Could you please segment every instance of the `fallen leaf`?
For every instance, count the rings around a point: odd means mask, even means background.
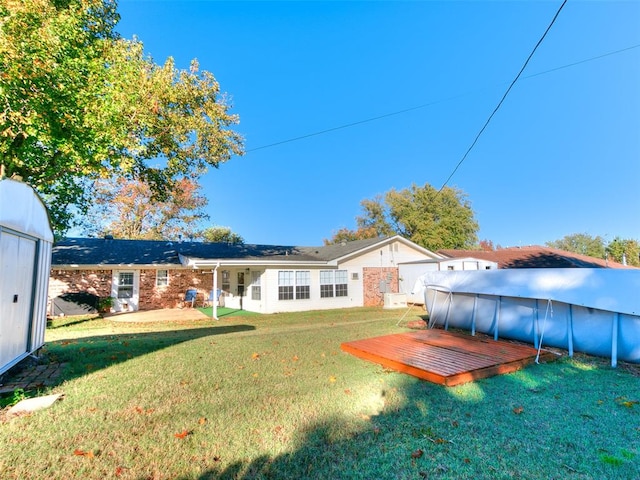
[[[254,352],[255,353],[253,353],[251,358],[254,360],[256,360],[260,359],[260,355],[259,354]]]
[[[75,449],[73,453],[77,456],[83,456],[88,458],[92,458],[95,456],[94,455],[93,451],[86,451],[79,449]]]
[[[471,461],[469,458],[465,458],[464,457],[463,462],[468,464],[472,462]]]
[[[258,377],[258,373],[253,373],[253,377]]]
[[[204,417],[201,417],[199,420],[199,424],[202,425],[204,425],[207,421],[208,420]]]
[[[330,376],[329,378],[329,382],[336,382],[336,377],[334,376]]]
[[[295,354],[292,358],[292,361],[298,361],[299,359],[300,358],[296,355]]]
[[[523,413],[524,409],[522,406],[518,406],[513,409],[513,412],[518,415]]]
[[[183,439],[188,436],[191,432],[190,432],[187,430],[183,430],[182,432],[174,434],[175,437],[181,439]]]
[[[415,459],[420,458],[423,454],[424,453],[422,449],[418,449],[411,453],[411,458]]]
[[[351,395],[351,393],[350,389],[345,389],[344,392],[345,394],[350,395]]]
[[[118,466],[115,471],[115,475],[117,476],[121,476],[124,472],[125,474],[125,470],[127,470],[127,467],[124,467]]]

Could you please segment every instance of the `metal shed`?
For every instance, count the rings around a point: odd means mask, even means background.
[[[47,210],[37,193],[25,183],[11,179],[0,179],[0,375],[36,351],[43,346],[46,326],[47,294],[53,236]]]

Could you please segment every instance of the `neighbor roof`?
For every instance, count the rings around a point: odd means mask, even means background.
[[[614,262],[543,246],[527,246],[525,247],[514,247],[498,249],[494,251],[466,250],[455,250],[449,249],[441,250],[437,253],[452,258],[470,257],[497,262],[500,269],[517,268],[633,268]]]
[[[233,261],[304,262],[316,263],[329,262],[388,241],[393,237],[353,241],[334,245],[311,247],[243,244],[157,241],[153,240],[131,240],[100,238],[70,238],[61,240],[54,245],[52,253],[52,265],[57,267],[68,266],[137,265],[182,265],[181,259]]]

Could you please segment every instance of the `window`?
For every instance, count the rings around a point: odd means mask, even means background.
[[[335,273],[335,291],[336,297],[344,297],[348,296],[347,275],[347,270],[336,270]]]
[[[320,294],[321,298],[340,297],[348,296],[348,287],[347,283],[348,273],[346,270],[328,270],[324,271],[320,271]]]
[[[310,271],[278,271],[278,300],[293,300],[295,295],[295,299],[310,299]]]
[[[261,272],[251,271],[251,282],[250,286],[251,290],[251,299],[257,301],[261,300]]]
[[[133,272],[120,272],[118,279],[118,290],[117,297],[120,299],[128,299],[133,298],[133,286],[134,276]]]
[[[296,299],[310,299],[310,271],[296,271]]]
[[[278,300],[293,300],[293,271],[278,271]]]
[[[333,284],[333,271],[320,271],[320,294],[321,298],[334,297]]]
[[[160,287],[169,285],[168,284],[168,270],[157,270],[156,275],[156,286]]]
[[[454,266],[450,265],[448,267],[447,265],[447,270],[454,270]]]
[[[222,290],[226,292],[230,292],[230,271],[228,270],[222,270]]]

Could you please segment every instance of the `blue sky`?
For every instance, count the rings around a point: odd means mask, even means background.
[[[250,243],[305,245],[319,245],[341,227],[355,228],[355,217],[361,213],[360,202],[387,191],[428,183],[439,189],[462,158],[555,15],[562,1],[463,2],[459,1],[246,2],[121,0],[118,32],[127,38],[137,35],[157,64],[172,56],[180,68],[188,68],[191,59],[197,58],[202,69],[212,72],[230,98],[241,122],[235,129],[245,137],[247,153],[207,173],[202,180],[212,224],[228,226]],[[507,98],[449,184],[467,193],[480,227],[479,236],[503,247],[544,243],[574,233],[640,239],[640,1],[569,1]],[[357,125],[266,148],[261,147],[353,123]]]

